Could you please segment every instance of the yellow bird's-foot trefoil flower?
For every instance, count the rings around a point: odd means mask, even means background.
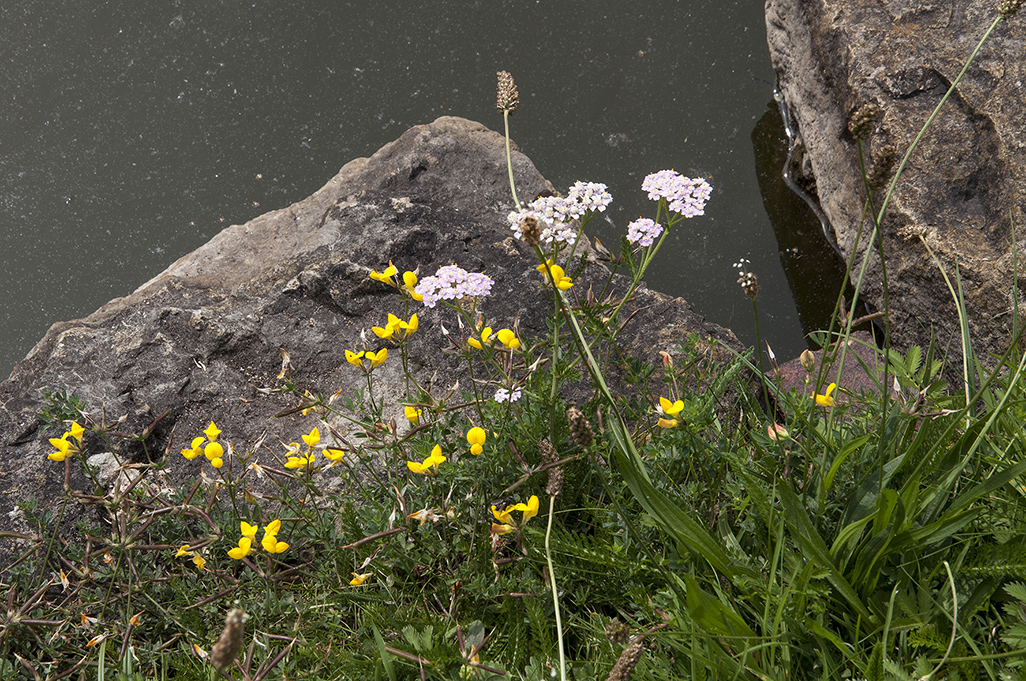
[[[373,279],[390,285],[396,287],[393,277],[397,274],[397,269],[389,260],[389,266],[384,271],[380,273],[375,270],[372,270],[369,276]]]
[[[824,407],[832,407],[836,405],[836,401],[832,396],[832,394],[836,388],[836,383],[830,383],[827,388],[825,394],[814,394],[813,397],[817,404]]]
[[[420,418],[422,414],[422,410],[421,410],[409,405],[404,405],[404,415],[410,423],[413,428],[420,424]]]
[[[483,450],[483,445],[486,440],[486,432],[483,428],[477,427],[473,427],[466,433],[466,438],[471,447],[471,454],[477,456],[481,454]]]
[[[364,584],[368,578],[372,576],[373,573],[358,573],[352,572],[353,579],[349,582],[350,586],[359,586]]]
[[[410,470],[415,473],[431,475],[433,477],[438,475],[438,465],[446,461],[446,457],[441,454],[441,449],[439,445],[435,445],[431,453],[423,462],[407,461],[407,465]]]
[[[535,268],[544,275],[546,279],[554,284],[560,290],[565,291],[572,287],[573,283],[572,279],[566,276],[564,270],[561,266],[553,264],[553,260],[548,260],[543,264]]]

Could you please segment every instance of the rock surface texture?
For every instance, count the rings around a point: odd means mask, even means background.
[[[957,270],[966,302],[976,352],[982,359],[1004,351],[1009,345],[1013,303],[1013,243],[1017,244],[1020,273],[1026,231],[1018,230],[1013,241],[1012,225],[1023,225],[1026,215],[1026,18],[1020,12],[997,27],[911,157],[898,184],[883,225],[894,339],[897,346],[928,343],[931,333],[957,357],[959,326],[952,296],[926,245],[936,255],[954,284]],[[868,156],[892,144],[900,160],[997,14],[994,1],[936,2],[921,0],[766,0],[766,14],[769,46],[781,91],[799,130],[804,152],[803,170],[811,179],[845,257],[854,257],[857,274],[872,225],[864,226],[858,251],[853,254],[866,200],[856,143],[847,126],[852,113],[869,103],[882,110],[864,147]],[[869,306],[883,310],[882,273],[878,257],[871,258],[864,290]],[[873,199],[879,206],[893,173]]]
[[[469,271],[484,271],[496,281],[482,308],[494,328],[518,324],[521,338],[543,338],[550,305],[532,250],[513,238],[505,217],[511,208],[503,138],[480,124],[446,116],[410,130],[372,156],[350,162],[318,192],[299,203],[227,229],[127,297],[115,299],[85,319],[55,324],[0,388],[0,530],[34,533],[17,505],[34,497],[43,508],[58,509],[64,496],[64,465],[46,459],[51,448],[39,418],[42,390],[66,389],[83,399],[90,417],[110,423],[125,419],[115,430],[138,435],[159,415],[167,412],[145,444],[117,440],[115,448],[133,464],[164,461],[172,483],[181,484],[197,475],[202,459],[187,462],[179,453],[213,419],[222,430],[221,439],[245,450],[263,440],[259,456],[281,463],[283,443],[296,442],[318,422],[315,416],[271,417],[298,404],[297,396],[279,394],[283,349],[291,357],[293,382],[312,393],[349,397],[366,384],[361,373],[345,360],[344,349],[362,350],[361,331],[365,328],[373,349],[389,346],[368,331],[372,325],[384,326],[388,312],[406,316],[395,290],[367,276],[394,261],[400,272],[419,268],[422,277],[454,262]],[[733,333],[704,321],[684,301],[642,288],[620,318],[629,321],[619,339],[633,355],[658,364],[658,354],[693,332],[740,349]],[[421,328],[410,340],[410,368],[419,381],[440,397],[457,381],[467,391],[472,383],[459,352],[446,352],[442,324],[459,337],[456,315],[441,306],[429,310],[418,304]],[[397,402],[406,393],[398,351],[375,371],[377,399],[385,399],[387,417],[403,418]],[[531,197],[553,189],[523,154],[513,153],[519,196]],[[584,294],[590,281],[605,281],[602,266],[591,263],[574,288]],[[90,511],[72,502],[61,527]],[[89,453],[105,452],[107,447],[97,436],[86,434]],[[0,547],[2,564],[23,549],[10,542]],[[75,466],[71,488],[91,490]],[[349,428],[341,419],[331,424],[344,434]]]

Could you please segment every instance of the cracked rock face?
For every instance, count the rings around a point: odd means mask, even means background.
[[[1026,213],[1026,17],[1016,16],[998,26],[911,157],[882,224],[894,338],[898,346],[925,345],[933,332],[941,347],[958,352],[959,325],[952,296],[927,246],[936,256],[954,283],[957,266],[976,352],[983,359],[1003,352],[1009,345],[1013,300],[1013,225],[1023,225]],[[796,122],[823,209],[832,224],[838,244],[859,270],[871,225],[864,227],[858,252],[854,253],[866,196],[861,178],[856,142],[847,128],[851,114],[868,103],[882,111],[863,147],[867,157],[892,144],[900,160],[997,14],[992,0],[973,0],[955,3],[912,0],[766,0],[766,14],[769,46],[780,88]],[[883,310],[882,270],[875,254],[870,260],[864,291],[871,306]],[[1017,230],[1014,238],[1021,272],[1026,231]],[[878,207],[894,173],[890,173],[883,190],[873,193]]]
[[[225,230],[126,297],[114,300],[84,319],[55,324],[0,388],[0,530],[34,533],[17,506],[33,497],[43,509],[58,509],[63,497],[64,465],[47,460],[50,448],[40,420],[41,392],[63,389],[80,397],[94,419],[118,423],[116,431],[136,435],[166,411],[144,446],[128,439],[115,443],[122,463],[163,462],[167,484],[182,486],[206,465],[202,458],[188,462],[179,452],[214,419],[222,432],[221,439],[244,451],[262,439],[267,446],[257,453],[263,463],[281,466],[283,443],[295,442],[318,423],[314,415],[271,416],[297,406],[297,397],[273,392],[281,386],[282,350],[290,355],[294,383],[312,393],[350,397],[366,385],[361,373],[345,360],[344,350],[360,350],[362,329],[375,348],[386,347],[368,329],[385,323],[387,314],[419,314],[420,327],[409,344],[411,372],[439,398],[458,381],[465,391],[473,384],[460,353],[440,351],[447,344],[440,326],[457,329],[455,315],[441,307],[404,310],[395,290],[368,277],[371,269],[383,270],[391,260],[401,271],[419,269],[422,277],[453,261],[469,271],[485,271],[496,283],[481,308],[494,328],[518,326],[522,338],[544,338],[550,307],[532,250],[513,238],[506,219],[511,207],[503,137],[477,123],[445,116],[431,124],[415,127],[370,157],[351,161],[317,193],[298,203]],[[620,316],[628,321],[619,338],[628,352],[651,363],[691,332],[740,350],[733,333],[704,321],[685,301],[642,288]],[[376,370],[375,397],[386,404],[385,416],[403,420],[398,400],[406,394],[401,365],[395,356]],[[530,198],[553,189],[523,154],[513,153],[519,195]],[[582,296],[591,284],[600,292],[605,270],[591,263],[575,284]],[[100,512],[71,503],[61,527],[68,530],[83,514]],[[0,563],[7,563],[24,548],[0,541]],[[107,451],[99,437],[86,434],[88,455]],[[92,491],[75,465],[71,488]],[[350,429],[342,419],[330,424],[344,434]],[[123,480],[112,467],[103,479]],[[625,291],[625,280],[618,278],[613,290]],[[590,392],[570,396],[585,401]]]

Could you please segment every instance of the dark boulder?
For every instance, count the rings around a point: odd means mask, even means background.
[[[138,435],[160,417],[144,444],[130,438],[115,442],[123,463],[165,462],[169,483],[181,485],[201,468],[178,453],[213,419],[223,432],[222,438],[244,451],[263,441],[260,457],[281,457],[281,443],[295,442],[317,422],[314,416],[271,417],[298,405],[298,396],[279,393],[283,350],[290,356],[294,383],[314,393],[352,395],[365,384],[361,373],[346,361],[343,351],[361,349],[361,331],[377,346],[384,346],[368,329],[385,324],[387,312],[404,315],[395,290],[367,276],[393,262],[400,270],[420,268],[421,277],[453,262],[470,271],[485,271],[496,283],[481,307],[494,328],[518,326],[522,337],[543,338],[550,306],[532,251],[514,238],[505,218],[511,207],[503,137],[477,123],[445,116],[430,124],[413,128],[369,158],[353,160],[316,193],[301,202],[229,228],[126,297],[113,300],[85,319],[55,324],[0,387],[0,530],[33,533],[18,505],[34,498],[43,508],[57,509],[64,494],[63,465],[46,459],[51,449],[39,418],[42,391],[64,389],[80,397],[93,420],[117,423],[116,432]],[[651,363],[691,332],[739,350],[732,332],[707,323],[682,300],[642,288],[620,318],[629,321],[619,339],[628,352]],[[460,354],[443,352],[442,324],[456,331],[455,315],[441,307],[419,309],[420,329],[410,340],[410,368],[419,381],[440,396],[457,382],[467,391],[472,383]],[[384,399],[386,416],[401,420],[405,383],[397,355],[375,371],[377,399]],[[524,154],[513,153],[519,195],[530,198],[553,189]],[[591,282],[605,281],[603,266],[591,263],[575,287],[584,293]],[[105,452],[108,446],[94,435],[86,435],[89,453]],[[62,527],[86,511],[72,503]],[[6,543],[0,561],[6,564],[18,547]],[[91,490],[77,473],[71,488]],[[332,425],[344,434],[349,428],[341,419]]]

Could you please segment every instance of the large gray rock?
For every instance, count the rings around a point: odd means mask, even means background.
[[[178,453],[213,419],[237,449],[246,450],[262,439],[269,446],[257,452],[265,463],[317,423],[315,416],[271,417],[298,404],[297,397],[267,391],[280,387],[281,349],[290,355],[296,384],[314,393],[352,395],[366,384],[360,373],[344,359],[344,349],[361,349],[361,330],[385,323],[387,312],[403,314],[396,291],[367,277],[371,269],[383,270],[391,259],[401,271],[420,267],[421,277],[454,262],[471,271],[485,271],[496,282],[482,309],[495,329],[517,323],[524,339],[544,338],[550,308],[531,249],[513,239],[505,218],[511,207],[503,138],[478,123],[446,116],[429,125],[415,127],[371,157],[350,162],[320,190],[302,202],[227,229],[127,297],[115,299],[85,319],[55,324],[0,388],[0,530],[33,533],[16,505],[33,497],[51,510],[63,497],[63,465],[48,460],[49,444],[40,426],[41,390],[66,389],[83,399],[92,418],[110,423],[125,418],[116,431],[136,435],[167,410],[144,447],[131,439],[117,442],[119,451],[134,462],[163,461],[172,481],[179,484],[197,474],[199,461],[188,462]],[[650,361],[692,332],[741,348],[731,332],[707,323],[683,301],[642,288],[620,318],[629,321],[619,339],[631,354]],[[440,396],[458,380],[463,390],[473,384],[460,353],[447,352],[441,324],[458,333],[454,314],[440,306],[432,310],[419,306],[420,329],[410,340],[410,368],[419,381]],[[397,402],[406,392],[397,350],[375,373],[377,398],[386,404],[385,417],[403,418]],[[513,153],[519,196],[531,197],[553,189],[523,154]],[[584,294],[590,283],[605,281],[604,268],[591,263],[574,288]],[[91,454],[106,450],[99,437],[86,437]],[[83,509],[73,504],[63,524],[68,528]],[[76,473],[71,488],[90,491],[90,486]],[[12,546],[1,547],[0,563],[7,562]],[[340,419],[332,424],[345,433],[349,427]],[[385,344],[368,332],[376,348]],[[622,276],[613,288],[623,292]]]
[[[942,347],[958,348],[958,322],[951,294],[918,234],[922,236],[952,278],[960,275],[976,350],[984,358],[1007,349],[1012,318],[1012,226],[1026,221],[1026,61],[1026,17],[1018,16],[999,25],[909,161],[894,195],[883,228],[889,280],[891,315],[896,345],[926,344],[934,332]],[[867,144],[870,151],[892,144],[901,158],[996,15],[995,1],[933,2],[922,0],[766,0],[766,13],[769,47],[783,95],[800,129],[805,165],[845,256],[851,257],[866,199],[860,173],[856,144],[847,127],[851,113],[870,102],[883,112]],[[883,310],[883,286],[878,258],[872,257],[864,291],[872,308]],[[1026,234],[1019,232],[1015,241],[1021,250]],[[860,253],[872,228],[864,228]],[[855,253],[856,273],[863,255]],[[877,192],[874,198],[878,207],[884,192]]]

